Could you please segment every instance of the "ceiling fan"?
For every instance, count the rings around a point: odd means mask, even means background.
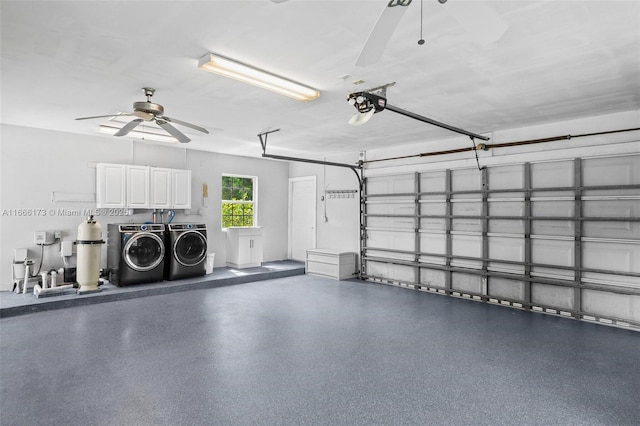
[[[473,35],[475,41],[486,46],[500,39],[507,29],[509,25],[502,17],[485,2],[479,1],[451,1],[443,9],[467,31]],[[395,31],[412,0],[389,0],[365,44],[356,62],[356,66],[367,66],[375,64],[381,57],[391,37]],[[441,4],[445,4],[448,0],[437,0]],[[418,43],[423,44],[422,38]]]
[[[449,3],[443,9],[460,24],[462,28],[472,34],[474,41],[484,45],[488,45],[500,39],[510,25],[485,1],[465,1],[457,0],[448,2],[448,0],[437,0],[441,4]],[[367,40],[356,62],[356,66],[369,66],[378,62],[412,0],[387,0],[387,4],[384,9]],[[274,3],[282,3],[288,0],[270,0]],[[422,38],[418,43],[423,44]]]
[[[164,115],[164,107],[159,104],[151,102],[151,98],[155,92],[154,88],[144,87],[142,89],[147,99],[146,101],[133,103],[133,112],[76,118],[76,120],[82,120],[100,118],[124,116],[131,116],[136,118],[130,121],[117,131],[114,136],[124,136],[126,135],[144,121],[153,121],[172,136],[182,143],[188,143],[191,139],[169,123],[177,124],[183,126],[208,134],[209,132],[206,128],[173,118]]]

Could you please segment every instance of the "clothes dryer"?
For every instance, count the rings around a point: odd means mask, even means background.
[[[164,277],[165,261],[165,224],[108,224],[107,266],[109,270],[109,281],[116,286],[121,286],[162,281]]]
[[[173,224],[171,223],[166,225],[166,234],[167,254],[165,268],[165,279],[172,280],[200,276],[205,275],[206,269],[207,245],[207,232],[205,224],[189,224],[179,223]]]

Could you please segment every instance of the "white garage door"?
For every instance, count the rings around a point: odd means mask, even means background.
[[[363,272],[366,279],[563,315],[589,320],[598,320],[633,327],[640,327],[640,154],[489,167],[484,169],[460,169],[368,177],[365,184]]]

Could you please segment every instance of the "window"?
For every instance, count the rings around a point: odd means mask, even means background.
[[[227,175],[222,175],[222,213],[221,215],[223,228],[232,227],[248,227],[256,225],[257,177],[249,176]]]

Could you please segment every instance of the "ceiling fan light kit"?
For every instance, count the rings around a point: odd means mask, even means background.
[[[288,79],[254,67],[231,59],[214,53],[208,53],[199,59],[198,68],[203,70],[262,88],[280,94],[287,96],[300,101],[310,101],[320,97],[320,92],[315,89]]]

